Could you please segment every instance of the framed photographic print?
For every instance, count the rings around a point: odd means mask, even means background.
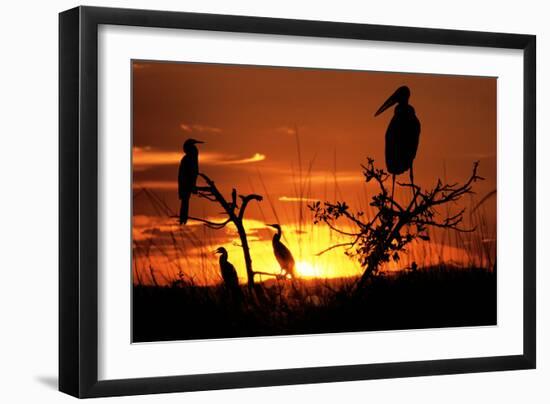
[[[172,12],[80,7],[60,13],[60,390],[79,398],[535,368],[535,36],[523,35]]]

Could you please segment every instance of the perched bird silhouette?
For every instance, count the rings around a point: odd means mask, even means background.
[[[395,176],[403,173],[409,169],[411,184],[414,184],[413,163],[418,149],[421,126],[414,109],[409,103],[410,91],[407,86],[401,86],[390,96],[376,112],[374,116],[377,116],[396,103],[394,114],[387,129],[385,137],[385,152],[386,166],[389,173],[392,174],[392,200],[395,181]]]
[[[219,262],[221,274],[225,285],[232,295],[236,297],[240,295],[241,291],[239,287],[238,278],[237,273],[234,266],[228,260],[228,254],[227,250],[223,247],[219,247],[214,253],[220,254]]]
[[[192,193],[196,193],[196,183],[199,171],[199,163],[198,150],[195,144],[202,144],[204,142],[193,139],[188,139],[184,142],[183,147],[184,155],[180,162],[178,176],[178,189],[179,199],[181,200],[180,213],[180,224],[186,224],[188,219],[189,205],[189,201]]]
[[[282,232],[280,224],[268,224],[268,226],[275,228],[278,232],[273,236],[272,243],[274,254],[281,268],[281,270],[285,276],[290,275],[291,278],[295,278],[295,261],[291,252],[281,241]]]

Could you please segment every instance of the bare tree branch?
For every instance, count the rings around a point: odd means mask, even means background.
[[[254,287],[254,277],[255,273],[253,270],[252,263],[246,231],[243,223],[245,211],[250,201],[255,200],[259,202],[263,199],[261,195],[256,194],[244,195],[240,195],[242,202],[239,212],[235,213],[238,208],[237,201],[237,190],[233,188],[231,194],[231,199],[229,203],[216,186],[215,182],[203,173],[197,174],[206,182],[207,186],[201,186],[196,188],[198,196],[219,204],[223,210],[223,214],[227,214],[227,219],[222,222],[215,222],[200,218],[191,217],[188,218],[200,222],[213,229],[221,229],[230,223],[234,223],[241,241],[240,247],[242,248],[247,272],[248,282],[248,286],[252,291]]]
[[[272,276],[278,278],[282,275],[280,274],[272,273],[268,272],[258,271],[254,271],[254,275],[259,275]]]
[[[344,247],[353,247],[355,244],[355,242],[347,242],[345,243],[341,243],[333,245],[315,254],[316,256],[320,256],[324,254],[325,253],[337,248]]]
[[[226,221],[222,222],[214,222],[204,219],[192,217],[189,217],[190,220],[194,220],[203,223],[207,226],[214,229],[220,229],[224,227],[231,222],[231,219],[227,219]]]
[[[242,196],[244,195],[239,195],[240,199],[241,198],[242,202],[238,216],[240,220],[242,220],[244,216],[245,211],[250,201],[255,200],[259,202],[263,200],[263,196],[256,194],[249,194],[251,195]]]
[[[314,212],[314,223],[324,222],[333,231],[345,236],[353,237],[353,240],[332,245],[317,253],[319,255],[337,248],[345,247],[348,254],[355,255],[364,269],[359,285],[363,285],[370,276],[377,273],[381,264],[391,260],[398,261],[401,253],[406,251],[405,247],[416,238],[429,240],[427,229],[431,227],[442,228],[464,232],[470,232],[476,230],[461,227],[465,211],[464,209],[452,214],[441,217],[436,208],[443,205],[456,202],[466,195],[471,194],[474,183],[484,179],[477,174],[479,162],[474,162],[471,174],[465,182],[446,184],[439,179],[433,188],[425,190],[415,184],[397,182],[398,186],[412,189],[413,196],[406,206],[400,204],[390,196],[386,183],[392,177],[383,170],[375,167],[374,160],[369,158],[366,165],[362,166],[366,182],[375,181],[380,191],[372,197],[370,205],[378,212],[371,220],[365,221],[362,212],[352,213],[345,202],[323,203],[317,202],[307,206]],[[356,231],[343,231],[334,224],[341,218],[347,219],[356,227]]]

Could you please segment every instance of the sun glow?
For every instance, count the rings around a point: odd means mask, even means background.
[[[220,271],[218,258],[211,252],[221,246],[227,249],[230,261],[237,271],[240,282],[244,284],[247,280],[246,266],[237,231],[231,224],[222,231],[207,229],[199,222],[190,222],[184,227],[180,226],[175,219],[157,216],[135,215],[133,233],[135,250],[134,269],[137,274],[135,282],[168,284],[181,278],[191,281],[196,285],[214,285],[220,283]],[[334,249],[318,255],[330,246],[349,241],[345,236],[334,235],[328,226],[309,225],[298,226],[285,221],[283,227],[283,241],[292,253],[296,261],[295,270],[298,279],[324,279],[343,278],[360,276],[363,272],[357,258],[345,256],[343,249]],[[420,267],[425,267],[443,262],[451,262],[457,265],[472,265],[469,253],[458,245],[452,246],[434,237],[429,241],[414,241],[399,261],[385,264],[383,269],[389,271],[409,268],[414,260]],[[245,227],[248,231],[253,270],[274,275],[256,276],[256,282],[272,281],[275,275],[281,274],[281,269],[273,252],[272,239],[274,232],[265,228],[264,221],[256,219],[245,219]],[[219,221],[224,219],[216,216],[206,216],[208,220]],[[155,270],[156,278],[152,281],[151,268]],[[344,227],[345,232],[352,230]]]
[[[305,261],[298,261],[296,264],[296,270],[298,274],[298,276],[306,278],[311,277],[318,277],[321,275],[322,271],[315,265],[309,262]]]

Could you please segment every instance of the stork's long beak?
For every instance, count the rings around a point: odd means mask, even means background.
[[[206,142],[202,141],[198,141],[198,140],[194,142],[197,144],[203,144]]]
[[[276,225],[274,224],[265,224],[270,227],[276,228]]]
[[[397,103],[398,101],[396,94],[397,93],[394,93],[388,98],[376,112],[374,116],[376,117],[377,116],[393,105]]]

